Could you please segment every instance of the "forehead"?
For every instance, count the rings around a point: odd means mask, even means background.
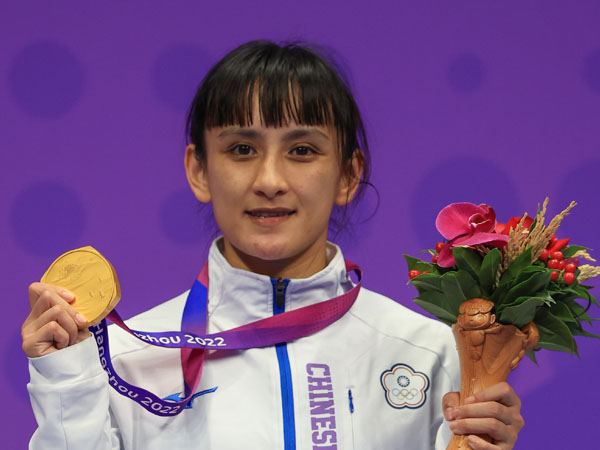
[[[332,132],[335,132],[330,127],[314,126],[304,126],[293,123],[280,127],[266,127],[262,124],[258,126],[252,125],[243,127],[239,126],[216,127],[212,129],[217,138],[221,139],[230,137],[254,139],[260,138],[267,134],[278,135],[284,140],[291,141],[307,138],[329,141],[332,140]]]

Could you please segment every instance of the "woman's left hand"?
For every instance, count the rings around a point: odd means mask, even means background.
[[[490,387],[465,400],[464,405],[459,406],[459,392],[448,392],[443,399],[443,409],[446,420],[450,421],[450,429],[456,434],[469,435],[468,442],[472,449],[485,450],[512,449],[517,439],[518,433],[524,425],[524,421],[520,413],[521,401],[509,384],[505,382],[501,382]],[[476,434],[487,434],[493,439],[492,443],[486,442]]]

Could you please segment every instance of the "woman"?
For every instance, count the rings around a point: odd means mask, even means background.
[[[31,448],[190,448],[339,449],[446,448],[450,432],[443,416],[457,434],[489,433],[496,443],[490,444],[474,436],[469,440],[474,449],[512,448],[522,424],[519,398],[506,383],[496,385],[458,407],[458,365],[450,330],[444,325],[421,316],[363,287],[347,313],[321,331],[275,345],[238,350],[207,351],[200,385],[182,413],[171,417],[157,417],[115,389],[117,381],[102,370],[95,344],[84,327],[85,321],[70,305],[73,295],[58,287],[33,282],[29,289],[31,312],[23,326],[23,348],[30,359],[31,379],[29,390],[39,427],[32,439]],[[200,202],[210,202],[222,236],[213,242],[208,259],[208,333],[219,333],[251,322],[311,306],[353,290],[340,248],[326,241],[332,215],[344,219],[349,202],[355,202],[369,175],[369,155],[361,120],[353,96],[332,65],[314,51],[298,45],[279,46],[265,41],[253,41],[230,52],[205,76],[187,117],[191,143],[186,147],[185,166],[190,187]],[[123,378],[169,400],[182,400],[181,362],[179,350],[159,348],[112,327],[110,335],[114,367]],[[184,329],[188,292],[128,321],[133,329],[160,331]]]

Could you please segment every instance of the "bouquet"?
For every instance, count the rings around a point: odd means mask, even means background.
[[[535,351],[542,349],[578,354],[574,336],[600,337],[585,330],[582,323],[593,324],[587,312],[592,305],[599,306],[586,281],[600,274],[600,267],[589,264],[594,261],[586,247],[571,244],[568,238],[559,239],[556,234],[562,221],[576,204],[572,203],[545,226],[547,198],[534,216],[513,217],[506,223],[497,223],[494,209],[485,204],[455,203],[444,207],[437,216],[436,227],[446,241],[437,243],[434,249],[424,251],[432,258],[428,261],[405,255],[409,271],[409,280],[419,292],[414,301],[424,309],[452,327],[457,344],[461,368],[461,401],[495,383],[506,380],[510,371],[516,368],[521,358],[526,354],[535,362]],[[454,436],[448,448],[468,448],[460,437]]]
[[[426,250],[432,257],[430,263],[404,254],[408,264],[410,281],[420,294],[413,300],[421,307],[449,325],[456,323],[461,303],[472,298],[483,298],[491,301],[498,322],[520,328],[533,321],[541,334],[535,350],[543,348],[577,354],[577,345],[574,336],[600,337],[583,329],[582,322],[593,323],[587,312],[592,303],[598,307],[598,302],[590,293],[591,286],[584,284],[588,279],[600,275],[600,267],[587,264],[595,261],[584,246],[570,245],[569,239],[557,239],[555,234],[563,219],[576,204],[572,202],[567,208],[551,220],[548,226],[544,225],[548,198],[533,219],[526,214],[521,217],[513,217],[506,223],[497,223],[494,209],[488,206],[465,203],[450,204],[441,210],[436,221],[436,228],[447,241],[438,243],[435,250]],[[584,300],[588,305],[582,306],[576,299]],[[527,353],[535,361],[534,352]]]

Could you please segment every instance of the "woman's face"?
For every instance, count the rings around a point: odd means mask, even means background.
[[[354,193],[358,184],[341,176],[340,153],[334,127],[302,126],[292,122],[287,126],[276,128],[263,126],[255,103],[253,125],[245,127],[233,126],[208,129],[205,133],[206,155],[205,167],[194,158],[192,145],[187,147],[186,168],[191,187],[201,202],[212,202],[215,218],[224,238],[224,255],[233,266],[273,276],[304,277],[320,271],[327,263],[325,249],[329,218],[334,204],[345,205]]]

